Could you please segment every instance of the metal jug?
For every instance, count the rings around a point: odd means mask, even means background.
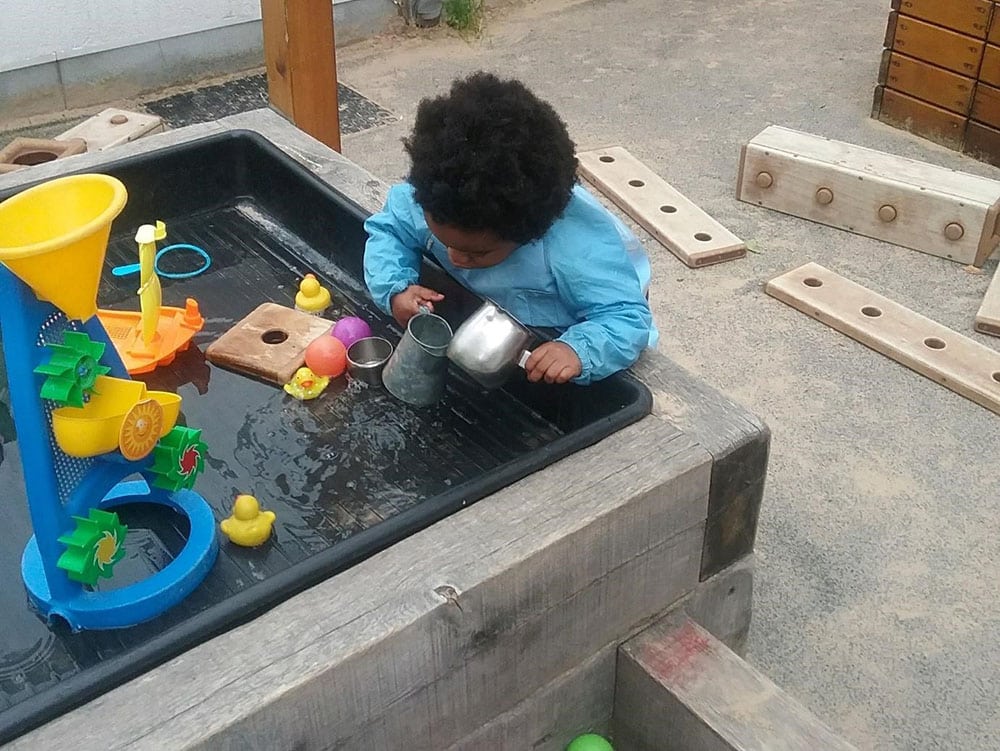
[[[449,324],[441,317],[429,312],[421,312],[410,319],[403,337],[387,363],[382,375],[383,386],[395,397],[414,406],[428,406],[438,401],[444,394],[448,368],[447,350],[453,335]]]
[[[527,328],[491,301],[487,301],[459,327],[448,348],[448,358],[486,389],[494,389],[503,385],[518,366],[522,367],[531,353],[525,349],[534,337]]]

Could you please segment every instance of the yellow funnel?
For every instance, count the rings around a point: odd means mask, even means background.
[[[53,303],[71,319],[86,320],[97,313],[97,292],[112,222],[121,212],[127,200],[127,191],[120,181],[107,175],[87,174],[56,179],[26,190],[0,203],[0,261],[33,290],[38,299]]]

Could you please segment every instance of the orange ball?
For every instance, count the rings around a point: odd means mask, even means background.
[[[328,334],[324,334],[308,345],[305,352],[305,360],[307,367],[317,375],[335,378],[343,374],[347,366],[347,359],[346,348],[342,342]]]

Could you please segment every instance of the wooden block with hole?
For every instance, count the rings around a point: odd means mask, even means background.
[[[578,153],[580,170],[584,177],[602,192],[683,262],[690,267],[700,267],[744,257],[746,253],[745,243],[730,232],[622,147],[611,147]]]
[[[164,124],[160,117],[153,115],[128,111],[114,108],[109,108],[57,136],[59,140],[74,138],[81,138],[85,140],[90,152],[101,151],[153,134],[163,132]]]
[[[298,369],[304,365],[306,347],[314,340],[330,331],[332,323],[326,319],[272,303],[264,303],[235,325],[209,346],[206,351],[206,358],[215,365],[278,385],[288,383]]]
[[[975,320],[975,329],[982,333],[1000,337],[1000,266],[999,266],[993,277]]]
[[[1000,182],[834,140],[771,125],[752,140],[743,149],[736,197],[746,202],[969,265],[981,266],[997,246],[997,220],[1000,215]]]
[[[994,412],[1000,413],[1000,353],[993,350],[817,264],[809,263],[770,281],[765,287],[768,294]]]

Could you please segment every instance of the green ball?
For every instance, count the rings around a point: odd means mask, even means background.
[[[606,739],[599,735],[593,734],[587,734],[576,737],[567,747],[566,751],[614,751],[613,747]]]

